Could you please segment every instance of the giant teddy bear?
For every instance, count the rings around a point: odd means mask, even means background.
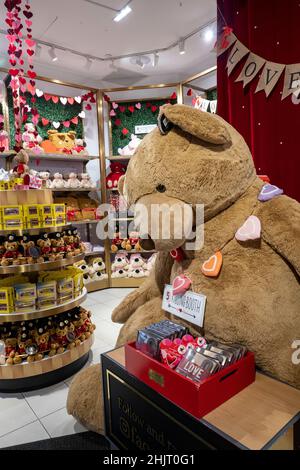
[[[182,105],[165,105],[160,112],[160,128],[146,136],[131,159],[126,174],[119,182],[120,191],[128,198],[129,204],[141,203],[150,208],[151,204],[188,205],[204,204],[204,246],[194,252],[186,249],[186,239],[171,235],[167,240],[151,233],[141,243],[144,248],[158,250],[158,256],[150,276],[139,288],[128,295],[113,312],[112,321],[123,324],[117,343],[117,347],[135,339],[138,330],[167,316],[161,307],[164,284],[171,284],[178,274],[184,274],[192,280],[192,290],[206,295],[207,299],[203,330],[198,329],[209,338],[214,338],[223,342],[238,342],[244,344],[255,353],[257,366],[266,373],[293,386],[300,388],[300,366],[292,362],[293,342],[300,339],[300,291],[299,287],[300,259],[299,241],[300,237],[300,209],[298,203],[284,195],[277,195],[281,192],[273,187],[263,188],[264,183],[257,177],[249,149],[240,134],[220,117]],[[71,385],[67,405],[68,411],[87,427],[98,432],[103,430],[101,375],[100,365],[94,365],[78,373]],[[217,252],[222,255],[223,264],[217,277],[206,276],[202,266],[209,266]],[[253,228],[247,219],[254,215],[262,230],[259,237],[252,237]],[[247,230],[254,240],[239,240],[235,237],[238,230],[244,236]],[[173,258],[169,252],[179,248],[181,256]],[[187,325],[195,332],[195,325]],[[269,199],[264,202],[258,199]]]

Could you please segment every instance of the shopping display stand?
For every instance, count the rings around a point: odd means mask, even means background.
[[[0,392],[14,392],[26,391],[51,385],[64,379],[77,372],[87,362],[90,349],[93,343],[93,335],[92,335],[74,348],[51,357],[47,357],[35,362],[23,362],[19,364],[6,364],[0,365]],[[71,310],[81,305],[87,297],[87,291],[84,287],[81,293],[67,302],[42,309],[22,313],[18,312],[0,313],[0,319],[1,324],[48,318]],[[84,259],[84,253],[50,262],[4,266],[0,266],[0,277],[12,274],[27,274],[31,282],[37,282],[39,272],[62,269]],[[6,205],[8,200],[12,204],[53,204],[52,191],[48,189],[42,190],[0,191],[0,206]],[[53,232],[65,230],[68,226],[64,226],[18,230],[2,230],[0,235],[7,235],[13,233],[19,236],[24,233],[37,235],[43,232]]]

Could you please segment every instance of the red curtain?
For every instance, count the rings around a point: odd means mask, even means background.
[[[218,57],[218,113],[233,125],[244,137],[250,147],[258,174],[267,174],[270,178],[272,183],[282,188],[286,194],[300,201],[300,150],[299,146],[300,130],[300,104],[296,105],[292,103],[291,95],[281,102],[281,91],[283,90],[284,72],[267,99],[264,90],[255,94],[259,75],[244,89],[242,82],[235,82],[248,56],[241,60],[228,78],[226,67],[229,50]],[[226,24],[231,27],[239,40],[254,53],[269,61],[285,64],[293,64],[300,63],[299,29],[300,17],[300,0],[218,0],[218,29],[219,33]]]

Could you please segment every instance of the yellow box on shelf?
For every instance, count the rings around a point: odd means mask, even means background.
[[[5,205],[1,207],[2,219],[3,221],[13,219],[18,219],[23,220],[23,207],[20,205]]]
[[[54,301],[57,297],[57,288],[56,281],[54,280],[52,281],[38,282],[37,285],[37,292],[38,302],[42,299],[54,299]]]
[[[37,297],[36,284],[34,284],[27,282],[29,283],[19,284],[15,285],[15,297],[16,301],[23,302],[23,303],[35,301],[36,297]]]
[[[3,230],[21,230],[25,228],[25,224],[24,223],[23,218],[13,218],[9,219],[3,220],[2,227]]]
[[[40,217],[43,219],[47,217],[52,217],[52,205],[54,204],[41,204],[39,205]]]
[[[66,214],[66,206],[63,204],[52,204],[52,216],[55,218],[64,216],[65,218]]]
[[[28,205],[24,205],[23,208],[23,212],[26,219],[37,218],[39,218],[40,210],[40,205],[38,204],[32,204]]]
[[[30,229],[38,229],[43,227],[41,221],[38,217],[32,217],[25,219],[25,228]]]
[[[14,311],[14,291],[13,287],[0,287],[0,313],[10,313]]]

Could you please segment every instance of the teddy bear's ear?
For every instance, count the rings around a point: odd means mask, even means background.
[[[67,135],[73,140],[75,141],[76,136],[76,132],[74,131],[69,131]]]
[[[49,137],[54,135],[59,133],[58,132],[57,130],[50,129],[52,130],[48,130],[47,133]]]
[[[167,104],[160,108],[159,120],[164,116],[170,122],[184,131],[206,142],[218,145],[229,144],[231,143],[231,137],[225,124],[220,120],[214,114],[198,110],[189,106],[176,104],[175,105]]]

